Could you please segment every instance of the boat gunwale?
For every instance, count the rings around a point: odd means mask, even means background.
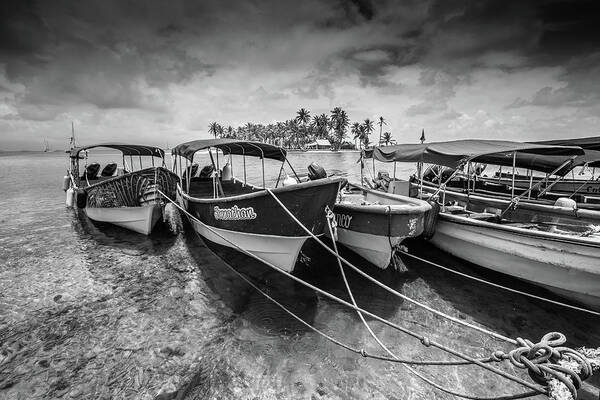
[[[142,169],[126,173],[122,175],[114,176],[108,178],[92,184],[79,187],[85,190],[101,186],[101,185],[115,181],[124,177],[131,176],[138,174],[142,172],[150,171],[151,170],[162,169],[171,174],[178,179],[177,175],[174,172],[163,166],[151,166]],[[81,182],[86,182],[86,180],[82,178]]]
[[[391,204],[387,205],[381,204],[377,205],[373,204],[367,205],[360,205],[349,203],[336,202],[335,206],[343,207],[356,212],[382,214],[395,214],[399,215],[410,214],[421,214],[431,210],[432,206],[423,200],[416,199],[401,195],[384,192],[373,189],[367,188],[361,185],[354,183],[349,183],[349,185],[362,190],[362,191],[393,200],[401,200],[409,204]]]
[[[552,241],[555,241],[600,248],[600,238],[578,237],[572,237],[562,234],[540,231],[535,231],[524,228],[501,224],[473,218],[463,215],[454,214],[442,211],[439,214],[441,219],[442,218],[449,220],[454,223],[504,231],[516,234],[523,236],[527,236],[535,238],[540,238]]]
[[[204,203],[208,204],[218,202],[227,202],[243,200],[268,195],[267,189],[268,189],[275,194],[290,192],[297,190],[320,186],[324,186],[330,184],[343,182],[346,179],[339,177],[330,177],[306,182],[301,182],[293,185],[278,187],[280,188],[263,188],[257,187],[257,191],[252,193],[246,193],[237,195],[212,198],[202,198],[194,197],[183,191],[179,181],[177,184],[177,192],[185,199],[197,203]]]

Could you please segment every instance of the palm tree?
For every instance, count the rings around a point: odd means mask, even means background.
[[[383,117],[381,116],[380,115],[378,124],[380,128],[379,138],[379,142],[377,143],[381,144],[382,140],[382,127],[383,125],[387,125]]]
[[[382,138],[382,139],[380,142],[380,144],[388,145],[393,144],[395,144],[395,140],[392,138],[392,134],[389,132],[384,132]]]
[[[368,147],[369,141],[369,136],[373,131],[374,130],[373,123],[368,117],[367,119],[365,119],[362,126],[363,130],[363,133],[361,138],[365,148]]]
[[[363,148],[362,147],[361,145],[362,143],[361,139],[360,141],[361,135],[361,124],[357,122],[354,122],[351,129],[351,133],[353,136],[353,140],[359,139],[359,149]]]
[[[234,130],[232,126],[230,124],[227,129],[227,132],[226,137],[229,138],[233,138],[235,137],[234,132]]]
[[[209,124],[209,134],[215,135],[214,136],[216,140],[218,133],[219,135],[220,128],[219,130],[220,126],[217,122],[213,122]]]
[[[297,117],[295,118],[296,122],[306,125],[310,120],[310,112],[307,110],[303,108],[301,108],[297,113]]]

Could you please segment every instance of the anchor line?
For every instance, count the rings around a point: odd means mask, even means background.
[[[339,258],[341,262],[348,266],[357,273],[381,288],[407,301],[436,315],[456,323],[457,324],[470,328],[493,337],[507,342],[514,345],[518,345],[518,341],[500,334],[472,324],[441,312],[430,307],[399,292],[380,282],[355,266],[343,257],[338,255],[319,238],[315,235],[298,220],[281,202],[272,192],[268,187],[266,190],[296,223],[318,243],[332,255]]]
[[[444,270],[475,281],[508,291],[551,303],[557,305],[579,311],[591,314],[596,316],[600,316],[600,312],[598,312],[581,307],[572,305],[543,297],[501,285],[464,273],[420,257],[410,253],[404,250],[400,250],[400,253],[411,257],[415,259]]]
[[[396,360],[400,360],[400,358],[385,345],[374,332],[363,316],[362,312],[358,310],[358,305],[353,294],[346,276],[343,266],[338,256],[336,257],[338,266],[346,288],[352,303],[357,310],[356,311],[361,321],[371,336],[383,350]],[[458,397],[475,400],[482,400],[485,398],[478,396],[473,396],[451,390],[436,383],[405,363],[400,363],[404,368],[424,381],[439,390]],[[525,398],[534,396],[538,394],[535,390],[523,393],[496,397],[493,399],[505,399],[503,400]],[[333,238],[332,226],[335,222],[335,218],[331,210],[327,205],[326,210],[326,217],[328,229],[331,237]],[[339,255],[337,245],[335,240],[332,241],[335,253]]]
[[[536,363],[544,362],[550,358],[549,353],[559,358],[552,361],[556,362],[565,357],[577,360],[581,374],[584,379],[592,375],[591,362],[581,354],[574,350],[564,347],[559,348],[565,352],[563,356],[557,347],[553,351],[551,346],[561,346],[566,340],[562,334],[553,332],[544,336],[537,345],[519,338],[517,340],[507,339],[521,346],[509,353],[508,358],[514,366],[521,368],[527,368],[530,375],[537,383],[545,382],[548,387],[553,383],[569,391],[573,398],[577,398],[577,391],[581,385],[582,381],[581,377],[574,371],[555,364],[549,366]],[[450,316],[433,309],[394,290],[365,273],[334,252],[300,222],[269,188],[265,189],[291,218],[306,232],[332,254],[349,266],[358,273],[379,286],[415,304],[425,308],[436,314],[452,320],[456,320]],[[468,357],[451,349],[422,337],[421,342],[427,346],[431,345],[464,359]],[[501,371],[472,359],[473,363],[509,379],[515,378]],[[386,324],[414,337],[422,336],[391,323],[384,319],[377,319]],[[500,351],[493,354],[500,359],[507,359],[506,355]],[[545,348],[546,353],[544,357],[538,355],[536,349]],[[474,325],[457,321],[462,324],[480,330]],[[504,336],[488,331],[495,337],[502,337]],[[546,394],[554,398],[554,394],[547,390]],[[527,351],[527,357],[523,357],[523,350]],[[358,311],[365,311],[356,307],[351,307]],[[562,339],[551,341],[555,336]],[[515,352],[522,352],[516,357]],[[527,383],[525,386],[534,388]]]
[[[369,311],[354,305],[340,298],[301,279],[246,250],[222,235],[211,227],[205,224],[204,225],[212,232],[243,253],[253,258],[278,271],[289,278],[321,294],[326,297],[358,312],[362,313],[384,324],[402,332],[419,340],[427,347],[432,346],[453,355],[466,361],[470,364],[474,364],[505,378],[533,390],[531,393],[525,393],[514,396],[502,397],[495,397],[495,399],[502,399],[506,400],[527,397],[538,394],[548,395],[547,389],[540,385],[536,385],[519,378],[497,368],[487,365],[485,361],[480,360],[461,353],[426,337],[385,319]],[[162,195],[190,218],[200,223],[203,223],[183,208],[164,193],[159,190]],[[500,361],[494,355],[489,358],[495,361]],[[467,394],[466,398],[483,400],[481,398],[475,397],[469,397]],[[277,197],[273,195],[269,189],[265,189],[278,201]],[[365,352],[362,350],[357,352],[366,357]],[[332,250],[319,240],[330,252]],[[298,317],[295,318],[302,321],[305,325],[310,326]],[[339,257],[340,262],[345,260],[341,257]],[[285,206],[283,206],[286,211],[290,213]],[[381,356],[372,358],[383,358]],[[313,237],[312,232],[308,231]],[[420,374],[416,375],[421,378]]]

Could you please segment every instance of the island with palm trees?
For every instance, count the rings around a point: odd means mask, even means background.
[[[304,108],[300,108],[293,119],[266,124],[249,122],[236,128],[230,125],[226,127],[215,121],[209,124],[209,134],[217,138],[226,138],[257,141],[277,145],[290,150],[322,149],[327,146],[329,150],[337,151],[342,150],[359,150],[375,144],[385,145],[394,144],[391,132],[383,132],[383,126],[388,124],[383,117],[379,117],[379,140],[372,143],[370,136],[375,130],[374,121],[368,118],[361,122],[351,123],[347,112],[340,107],[336,107],[328,114],[324,113],[311,116],[310,111]],[[348,140],[348,133],[354,142]],[[329,146],[324,145],[329,142]]]

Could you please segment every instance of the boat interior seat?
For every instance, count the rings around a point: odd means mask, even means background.
[[[200,198],[213,196],[213,187],[212,178],[196,177],[191,179],[189,194],[191,196]],[[221,181],[221,185],[224,195],[229,196],[254,192],[256,189],[249,185],[245,185],[241,182],[236,180],[227,180]],[[185,180],[184,182],[184,188],[185,186]]]

